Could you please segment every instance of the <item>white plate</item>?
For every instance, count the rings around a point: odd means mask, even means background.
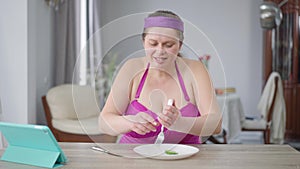
[[[149,158],[165,160],[170,160],[181,159],[189,157],[197,153],[199,150],[198,148],[191,146],[179,144],[146,144],[148,145],[143,145],[135,147],[134,150],[137,153],[145,157]],[[167,154],[164,152],[167,150],[175,151],[178,154],[171,154],[173,155]]]

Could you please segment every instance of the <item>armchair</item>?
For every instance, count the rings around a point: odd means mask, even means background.
[[[68,84],[63,84],[50,89],[45,96],[42,96],[42,101],[45,112],[47,123],[49,127],[58,141],[63,142],[116,142],[116,137],[103,134],[99,131],[98,127],[98,123],[99,109],[97,105],[97,100],[94,94],[93,88],[89,86],[83,86]]]

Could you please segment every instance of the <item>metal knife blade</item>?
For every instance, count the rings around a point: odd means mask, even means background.
[[[119,157],[123,157],[124,156],[114,153],[113,153],[105,149],[98,146],[93,146],[92,149],[98,151],[111,155]]]

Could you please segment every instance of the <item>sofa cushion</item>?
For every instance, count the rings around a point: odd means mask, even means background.
[[[266,129],[266,126],[267,124],[265,119],[261,118],[262,119],[251,119],[247,120],[249,119],[244,120],[242,124],[243,128],[248,129]]]
[[[101,133],[99,130],[98,119],[97,117],[92,117],[94,118],[89,118],[77,120],[63,119],[53,119],[52,121],[53,127],[64,132],[75,134],[92,135],[102,134]]]
[[[51,113],[53,119],[76,119],[89,118],[94,117],[99,115],[100,111],[97,104],[98,100],[96,99],[94,89],[90,86],[83,86],[68,84],[57,86],[49,90],[46,97]]]

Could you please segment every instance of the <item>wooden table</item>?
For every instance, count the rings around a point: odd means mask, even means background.
[[[195,155],[186,159],[165,161],[163,160],[157,160],[142,158],[134,153],[132,149],[137,145],[111,144],[98,144],[104,147],[111,151],[129,156],[131,158],[116,157],[89,149],[96,144],[92,143],[59,143],[69,160],[69,162],[61,168],[64,169],[93,169],[97,168],[114,169],[121,169],[125,168],[132,169],[177,169],[185,167],[191,169],[208,169],[212,168],[217,169],[263,169],[292,169],[300,168],[300,153],[288,145],[241,145],[236,144],[226,145],[217,145],[213,144],[199,145],[195,145],[200,151]],[[4,161],[0,161],[0,168],[11,169],[35,169],[39,167],[6,162]],[[0,150],[0,154],[2,154],[4,150]]]

